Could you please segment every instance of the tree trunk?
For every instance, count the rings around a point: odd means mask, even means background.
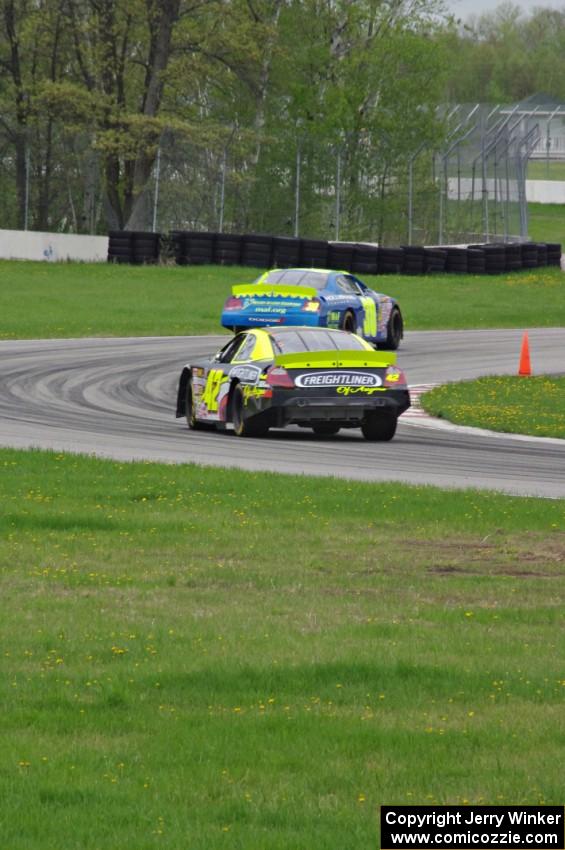
[[[142,115],[152,119],[158,114],[161,103],[163,87],[163,74],[167,67],[171,52],[173,26],[178,17],[180,0],[148,0],[148,14],[151,31],[151,40],[142,107]],[[149,229],[149,207],[146,189],[150,178],[155,160],[158,141],[154,144],[140,151],[135,161],[131,186],[131,208],[126,224],[127,230]]]
[[[10,55],[5,65],[9,70],[15,89],[15,118],[16,126],[12,134],[16,157],[16,167],[15,174],[17,205],[17,227],[22,230],[25,224],[26,210],[27,154],[27,125],[28,111],[26,94],[24,90],[21,71],[20,46],[16,25],[16,14],[14,0],[5,0],[3,7],[4,26],[9,45]]]

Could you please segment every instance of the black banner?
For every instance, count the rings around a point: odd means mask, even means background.
[[[442,850],[491,850],[495,848],[537,848],[541,850],[565,850],[564,819],[564,806],[381,806],[381,850],[404,850],[415,847]]]

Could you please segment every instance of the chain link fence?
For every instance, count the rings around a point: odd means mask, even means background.
[[[562,145],[565,151],[564,106],[529,102],[511,105],[462,104],[439,111],[437,118],[444,131],[442,144],[427,143],[397,146],[361,136],[325,141],[301,128],[283,138],[264,138],[259,142],[233,126],[210,141],[167,130],[161,137],[152,177],[145,188],[143,229],[156,231],[195,230],[244,233],[249,232],[394,245],[433,245],[526,240],[528,229],[525,181],[529,157],[558,155]],[[106,232],[109,227],[99,155],[83,141],[64,167],[53,168],[52,187],[61,190],[52,204],[48,227],[54,231]],[[29,228],[41,229],[32,213],[46,187],[31,143],[26,158],[26,223]],[[7,149],[0,159],[0,185],[6,198],[10,196],[16,164]],[[5,202],[2,227],[13,227],[14,203]]]

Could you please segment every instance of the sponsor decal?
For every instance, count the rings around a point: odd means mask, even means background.
[[[233,368],[230,373],[230,378],[236,378],[245,383],[251,384],[256,383],[261,371],[258,367],[246,365],[240,365]]]
[[[368,395],[373,395],[374,393],[383,391],[382,388],[378,387],[362,386],[358,387],[342,386],[338,386],[337,389],[337,393],[347,396],[360,393]]]
[[[373,373],[369,373],[349,371],[326,371],[322,372],[314,372],[298,375],[295,379],[295,384],[300,387],[306,388],[325,387],[373,387],[377,388],[382,385],[382,381],[380,377]]]
[[[262,398],[266,396],[268,391],[266,388],[254,387],[247,385],[243,387],[243,393],[244,399],[246,403],[251,398]]]
[[[295,308],[299,307],[304,299],[296,300],[284,300],[279,298],[273,301],[260,300],[256,298],[244,298],[244,309],[249,307],[263,312],[270,311],[278,311],[284,308]]]

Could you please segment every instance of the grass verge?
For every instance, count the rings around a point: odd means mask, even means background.
[[[458,424],[490,429],[497,431],[547,437],[565,438],[565,376],[516,377],[490,376],[471,381],[447,384],[425,393],[421,399],[424,409],[431,414]]]
[[[552,204],[528,203],[528,229],[530,237],[535,241],[546,242],[556,242],[561,243],[565,248],[565,205],[561,204]],[[561,165],[565,166],[565,162]]]
[[[16,850],[188,848],[300,848],[332,850],[376,846],[380,803],[562,803],[565,742],[562,733],[565,637],[560,625],[564,599],[565,502],[382,484],[378,485],[154,464],[122,464],[60,454],[0,451],[0,555],[3,608],[0,691],[4,734],[0,738],[0,846]]]
[[[99,336],[151,336],[219,333],[221,308],[232,284],[256,278],[259,270],[236,267],[145,267],[102,264],[62,264],[4,261],[0,263],[0,339]],[[405,314],[407,329],[446,329],[523,327],[525,315],[538,326],[565,325],[565,276],[558,268],[547,268],[499,276],[440,275],[436,277],[366,276],[366,282],[378,290],[398,298]],[[542,306],[532,312],[532,303]]]

